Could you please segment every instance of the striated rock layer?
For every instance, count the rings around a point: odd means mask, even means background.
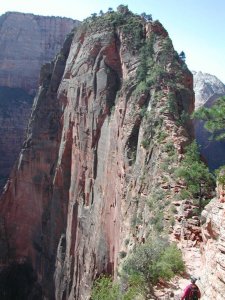
[[[183,113],[190,113],[194,108],[192,75],[175,52],[167,33],[159,22],[147,23],[141,18],[126,12],[122,23],[107,22],[107,15],[92,23],[86,22],[75,34],[70,48],[69,39],[54,62],[43,67],[41,73],[41,85],[36,96],[29,125],[27,137],[16,166],[0,203],[1,225],[1,259],[2,267],[8,268],[14,260],[18,265],[25,263],[31,265],[35,274],[31,294],[38,290],[47,299],[88,299],[93,280],[102,272],[116,275],[121,258],[119,256],[120,251],[129,252],[136,243],[143,243],[153,228],[151,221],[155,214],[149,203],[149,197],[159,191],[165,195],[159,201],[165,208],[165,216],[161,212],[162,226],[168,229],[172,216],[168,206],[180,188],[174,182],[173,171],[182,157],[183,148],[189,140],[187,129],[191,132],[191,123],[182,119]],[[134,42],[133,30],[127,28],[130,22],[134,22],[131,28],[138,28],[139,46]],[[149,82],[141,79],[141,64],[145,65]],[[140,48],[143,44],[151,63],[145,64],[146,58]],[[173,156],[168,152],[172,147]]]
[[[62,46],[66,35],[76,26],[80,23],[68,18],[36,16],[37,15],[12,12],[8,12],[0,17],[0,120],[1,124],[0,145],[0,191],[1,193],[11,170],[21,149],[30,115],[33,100],[33,96],[38,87],[38,81],[40,70],[42,64],[52,60]]]
[[[1,16],[0,17],[0,86],[15,87],[23,88],[28,92],[32,94],[37,90],[38,84],[38,78],[40,70],[42,64],[52,60],[62,46],[66,36],[79,22],[71,19],[58,17],[47,17],[30,14],[12,12],[8,12]]]

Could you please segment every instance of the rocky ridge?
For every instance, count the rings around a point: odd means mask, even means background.
[[[144,19],[127,12],[107,15],[94,21],[88,19],[74,36],[68,37],[61,52],[52,63],[44,66],[41,72],[41,85],[36,96],[26,138],[16,166],[0,202],[1,229],[1,268],[9,268],[13,262],[17,265],[29,265],[35,275],[28,291],[29,295],[38,293],[47,299],[88,299],[93,279],[104,272],[117,276],[118,268],[123,259],[118,255],[122,251],[129,253],[136,244],[144,243],[153,230],[173,230],[173,218],[172,203],[177,194],[186,187],[175,180],[173,173],[182,158],[184,146],[189,142],[192,129],[190,121],[182,119],[183,112],[190,113],[194,110],[193,81],[192,75],[174,50],[167,32],[158,21],[146,23]],[[143,80],[143,73],[148,80]],[[146,63],[146,52],[149,58]]]

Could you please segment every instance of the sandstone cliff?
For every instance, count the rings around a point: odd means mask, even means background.
[[[8,12],[1,16],[0,17],[0,86],[17,87],[25,89],[28,93],[33,93],[37,90],[39,73],[41,65],[53,59],[56,54],[60,49],[66,36],[79,22],[68,18],[52,17],[46,17],[30,14],[12,12]]]
[[[11,170],[20,151],[24,140],[26,128],[31,111],[33,94],[37,90],[40,70],[42,64],[52,60],[63,44],[66,35],[75,27],[80,23],[71,19],[56,17],[45,17],[28,14],[9,12],[0,17],[0,120],[1,124],[0,147],[0,193],[1,193]]]
[[[5,192],[0,203],[1,225],[1,267],[9,272],[13,270],[12,265],[27,266],[34,274],[28,288],[27,295],[44,295],[45,299],[88,299],[93,279],[103,272],[116,275],[121,258],[118,254],[122,251],[128,253],[136,243],[143,243],[155,227],[160,231],[169,229],[173,221],[171,206],[175,196],[183,187],[175,181],[173,173],[182,156],[184,146],[188,143],[192,129],[190,122],[183,117],[185,113],[191,113],[194,107],[192,74],[188,70],[175,51],[166,31],[159,22],[146,22],[143,18],[126,11],[118,13],[107,14],[94,20],[88,19],[75,34],[72,41],[67,40],[62,50],[53,63],[45,65],[41,72],[41,84],[35,99],[26,140]]]
[[[217,190],[217,197],[210,202],[206,207],[202,214],[204,218],[204,223],[202,226],[203,239],[202,250],[202,279],[201,277],[203,288],[203,300],[212,299],[219,300],[224,298],[225,282],[225,259],[224,261],[225,246],[224,242],[225,238],[224,230],[225,226],[225,220],[224,216],[225,210],[225,197],[224,185],[219,184]]]

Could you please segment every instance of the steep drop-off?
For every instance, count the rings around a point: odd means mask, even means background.
[[[23,90],[24,89],[16,88],[0,87],[0,192],[2,192],[2,189],[5,184],[8,177],[12,168],[13,164],[16,160],[21,149],[25,136],[25,130],[30,116],[31,108],[33,101],[33,97]]]
[[[32,93],[36,92],[38,85],[38,80],[40,69],[42,64],[52,60],[62,46],[66,35],[80,22],[68,18],[52,17],[47,17],[30,14],[12,12],[8,12],[0,16],[0,86],[17,87],[25,89],[28,93]]]
[[[79,22],[67,18],[38,16],[31,14],[8,12],[0,17],[0,118],[1,122],[0,149],[0,191],[1,193],[11,170],[20,151],[25,137],[25,133],[30,115],[34,94],[37,90],[40,70],[42,64],[52,60],[62,46],[65,39],[66,34],[69,34],[73,27],[78,26]]]
[[[225,87],[223,83],[216,77],[212,75],[206,73],[198,72],[193,72],[194,76],[195,105],[195,110],[201,106],[210,107],[215,103],[218,98],[225,95]],[[196,120],[195,123],[195,135],[197,143],[200,145],[202,155],[203,155],[206,160],[208,165],[211,170],[214,170],[221,166],[225,164],[225,158],[224,154],[225,150],[225,141],[220,141],[210,140],[211,135],[204,127],[204,122]]]
[[[98,275],[104,272],[116,275],[121,259],[119,255],[120,251],[129,252],[135,244],[142,243],[155,228],[160,231],[172,229],[173,215],[171,204],[175,196],[184,187],[175,180],[173,172],[182,158],[184,146],[188,143],[192,130],[190,122],[184,116],[194,109],[192,75],[174,50],[166,31],[159,22],[148,22],[126,10],[121,10],[116,13],[109,13],[94,20],[88,19],[75,34],[70,47],[69,39],[54,62],[43,67],[41,73],[41,84],[35,99],[26,140],[5,192],[0,201],[1,227],[1,266],[4,271],[1,278],[5,279],[4,272],[12,272],[14,265],[28,268],[33,271],[32,280],[27,275],[27,295],[42,294],[48,299],[88,299],[93,281]]]

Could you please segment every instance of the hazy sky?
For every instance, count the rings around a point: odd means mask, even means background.
[[[179,52],[183,50],[186,55],[186,62],[190,70],[202,71],[213,74],[225,83],[225,0],[185,0],[181,1],[177,0],[122,0],[82,0],[15,0],[0,0],[0,14],[10,11],[15,11],[26,12],[43,15],[64,16],[80,20],[84,19],[94,12],[98,13],[100,10],[107,11],[110,6],[114,9],[120,4],[128,5],[129,9],[136,13],[140,13],[145,12],[152,15],[154,20],[157,19],[164,25],[172,39],[175,49]]]

